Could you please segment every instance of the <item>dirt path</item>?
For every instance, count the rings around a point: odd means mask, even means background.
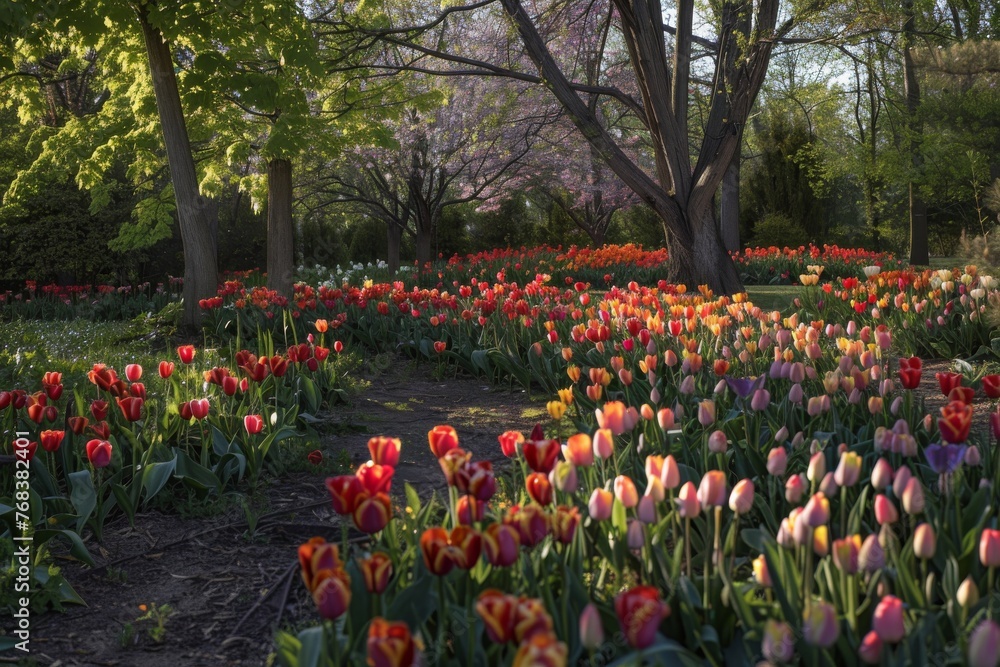
[[[272,649],[273,630],[309,624],[315,619],[310,601],[300,582],[295,553],[298,545],[316,534],[336,542],[341,533],[323,484],[325,474],[297,473],[275,481],[267,491],[269,510],[260,517],[255,536],[249,538],[243,511],[237,503],[226,513],[209,518],[185,518],[151,511],[137,516],[135,531],[122,519],[106,527],[104,544],[87,541],[99,564],[95,570],[68,563],[63,572],[89,606],[35,617],[32,628],[31,656],[37,665],[56,667],[83,665],[161,667],[263,665]],[[326,415],[318,430],[325,433],[317,445],[330,457],[345,449],[355,466],[368,459],[367,440],[378,433],[402,438],[401,462],[394,480],[394,492],[401,493],[405,481],[424,493],[443,485],[440,469],[428,450],[426,433],[436,424],[449,423],[458,430],[461,444],[478,458],[501,459],[496,435],[507,429],[529,430],[544,412],[544,404],[530,401],[525,393],[492,390],[482,382],[467,378],[436,380],[430,377],[431,367],[397,362],[350,405]],[[162,641],[157,643],[148,635],[153,621],[137,622],[141,607],[167,604],[174,610],[165,621]]]

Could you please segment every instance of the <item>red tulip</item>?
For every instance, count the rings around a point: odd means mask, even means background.
[[[325,570],[321,572],[321,577],[315,586],[312,592],[313,599],[320,616],[328,620],[336,619],[345,613],[350,604],[351,598],[351,584],[349,575],[341,568],[333,570]]]
[[[502,452],[507,457],[513,457],[517,452],[517,447],[524,442],[525,438],[519,431],[506,431],[498,437]]]
[[[392,509],[391,500],[385,492],[370,494],[366,491],[362,491],[357,497],[352,517],[357,528],[363,532],[373,534],[382,530],[387,526],[392,516]]]
[[[372,461],[379,465],[388,466],[395,468],[398,465],[401,447],[401,441],[397,438],[391,438],[383,436],[377,436],[368,440],[368,447]]]
[[[449,535],[449,544],[454,547],[455,565],[461,569],[470,570],[475,566],[479,559],[482,549],[482,538],[479,532],[465,525],[458,525],[453,528]]]
[[[112,385],[118,381],[117,375],[113,369],[107,368],[105,364],[95,364],[90,372],[88,372],[88,379],[100,389],[103,391],[108,391]]]
[[[938,380],[940,389],[943,395],[947,397],[955,387],[961,386],[962,378],[963,377],[960,373],[946,372],[939,372],[934,375]]]
[[[364,490],[362,483],[355,475],[343,475],[335,477],[328,478],[325,483],[330,494],[334,511],[340,515],[352,514],[356,506],[358,497]]]
[[[94,424],[89,427],[92,433],[96,435],[101,439],[105,440],[109,439],[110,435],[110,430],[109,425],[105,422],[99,422]]]
[[[952,389],[947,398],[949,402],[956,401],[970,405],[974,399],[975,393],[973,388],[960,386]]]
[[[144,400],[146,399],[146,389],[144,384],[139,382],[135,382],[129,386],[129,394],[134,397],[140,398]]]
[[[419,663],[417,648],[407,624],[403,621],[391,622],[376,616],[371,622],[367,641],[367,664],[371,667],[413,667]]]
[[[340,569],[342,565],[337,544],[328,543],[321,537],[314,537],[298,547],[298,556],[303,580],[307,589],[312,591],[319,580],[321,572]]]
[[[390,491],[391,483],[394,472],[394,467],[379,465],[369,461],[358,469],[356,475],[361,482],[362,486],[369,494],[386,493]]]
[[[268,366],[272,374],[277,377],[283,377],[287,371],[289,360],[286,358],[279,355],[275,355],[269,359]]]
[[[323,455],[321,451],[317,449],[312,451],[307,454],[307,460],[312,464],[317,466],[321,464],[323,460]]]
[[[511,507],[503,519],[503,523],[513,526],[518,531],[521,545],[528,547],[533,547],[542,541],[549,534],[549,521],[548,516],[539,505],[530,504],[523,507],[516,505]]]
[[[485,461],[473,462],[469,461],[460,467],[455,475],[456,486],[461,493],[469,495],[480,501],[489,501],[496,492],[496,482],[491,462]]]
[[[201,420],[207,417],[210,408],[210,404],[208,398],[204,398],[200,399],[196,399],[189,402],[192,415],[196,420]]]
[[[488,503],[483,501],[478,500],[473,496],[467,495],[463,495],[458,498],[456,506],[456,510],[458,522],[463,525],[471,525],[475,522],[479,522],[484,518]]]
[[[505,594],[495,589],[488,589],[478,596],[475,606],[477,613],[483,620],[487,635],[492,643],[503,644],[514,639],[516,616],[519,601],[517,597]]]
[[[28,418],[35,422],[36,424],[40,424],[43,418],[46,406],[47,398],[43,392],[38,392],[28,398],[26,406],[26,411]]]
[[[922,360],[915,356],[908,359],[902,357],[899,362],[900,367],[899,372],[899,378],[904,389],[916,389],[920,383],[922,371]]]
[[[339,340],[334,342],[333,347],[334,351],[338,354],[341,354],[344,348],[344,344],[340,341]]]
[[[138,421],[141,417],[141,413],[144,402],[142,398],[132,396],[117,400],[117,403],[125,419],[130,422]]]
[[[455,429],[450,426],[444,425],[438,425],[428,432],[428,439],[431,450],[435,457],[440,459],[451,450],[458,447],[458,437]]]
[[[13,394],[8,391],[0,391],[0,410],[4,410],[12,404],[13,400]]]
[[[330,350],[327,348],[319,346],[314,347],[314,353],[315,359],[319,362],[325,361],[328,358]]]
[[[514,564],[518,559],[520,544],[519,532],[512,525],[493,523],[482,534],[484,555],[489,563],[495,567],[507,567]]]
[[[47,452],[54,452],[59,449],[65,436],[65,432],[61,430],[45,430],[41,432],[39,437],[42,448]]]
[[[535,472],[528,475],[526,482],[526,488],[529,495],[534,501],[543,506],[551,505],[553,498],[553,489],[550,481],[545,473]]]
[[[633,648],[642,649],[649,647],[653,642],[661,621],[670,614],[670,607],[661,600],[658,589],[652,586],[640,585],[617,595],[614,602],[615,610],[626,639]]]
[[[182,345],[177,348],[177,354],[182,363],[187,364],[191,364],[195,356],[196,351],[194,345]]]
[[[559,441],[555,439],[538,439],[540,440],[529,439],[524,442],[522,446],[522,453],[527,464],[533,471],[548,474],[553,468],[561,449]]]
[[[972,406],[954,400],[941,408],[941,416],[938,420],[938,426],[943,441],[954,444],[960,444],[966,442],[970,430],[972,415]]]
[[[552,634],[553,629],[553,621],[540,600],[533,598],[521,597],[518,601],[515,620],[515,641],[519,643],[525,642],[536,635]],[[516,661],[515,664],[523,664]]]
[[[437,576],[444,576],[452,570],[456,562],[455,555],[455,549],[450,545],[448,531],[440,527],[431,527],[424,531],[420,539],[420,546],[425,565],[430,572]]]
[[[138,364],[128,364],[125,368],[125,375],[129,382],[137,382],[141,378],[143,371],[142,366]]]
[[[175,365],[173,362],[161,361],[158,367],[159,374],[161,378],[166,379],[170,377],[174,371]]]
[[[235,395],[239,385],[237,378],[232,376],[226,375],[222,380],[221,385],[223,392],[226,396],[231,396]]]
[[[86,445],[86,454],[90,462],[94,468],[102,468],[110,465],[112,454],[112,447],[111,443],[105,440],[99,440],[95,439],[89,441]]]
[[[38,443],[34,441],[29,441],[24,438],[18,438],[12,442],[14,457],[19,461],[32,461],[38,446]]]
[[[525,641],[521,642],[515,655],[513,665],[517,667],[527,666],[538,667],[561,667],[567,664],[568,649],[565,643],[560,641],[550,632],[541,632],[533,635]]]
[[[982,383],[983,391],[988,398],[993,399],[1000,398],[1000,374],[991,374],[983,376]]]
[[[262,432],[264,425],[264,421],[261,415],[251,414],[244,417],[244,425],[245,429],[249,435],[255,435]]]
[[[72,433],[76,435],[81,435],[88,425],[87,417],[77,416],[67,418],[67,423]]]
[[[393,570],[392,560],[386,553],[376,552],[367,558],[358,560],[358,566],[364,578],[367,592],[371,594],[380,594],[385,591],[392,576]]]
[[[468,463],[471,458],[472,454],[460,448],[454,448],[447,451],[438,461],[441,469],[449,486],[455,486],[457,473]]]
[[[581,518],[579,510],[577,507],[560,506],[556,506],[556,510],[551,519],[552,533],[556,540],[563,544],[568,544],[572,543],[576,530],[579,525]]]

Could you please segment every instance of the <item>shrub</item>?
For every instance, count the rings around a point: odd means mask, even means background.
[[[780,247],[797,247],[809,243],[808,235],[802,227],[786,215],[779,213],[773,213],[767,215],[757,222],[753,230],[753,240],[755,245],[763,247],[775,246]]]

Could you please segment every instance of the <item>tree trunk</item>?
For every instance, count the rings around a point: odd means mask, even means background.
[[[918,186],[914,181],[921,169],[923,161],[920,149],[922,127],[918,114],[918,109],[920,102],[920,89],[911,52],[915,26],[915,15],[912,0],[908,0],[904,5],[905,13],[903,54],[904,88],[906,103],[911,173],[908,185],[910,230],[910,263],[916,265],[929,265],[929,250],[926,205],[920,196]]]
[[[741,156],[738,152],[733,158],[723,178],[721,189],[720,232],[726,250],[732,253],[740,250],[739,208],[740,192],[740,178]]]
[[[400,251],[403,231],[401,227],[392,221],[386,222],[387,236],[387,261],[390,274],[394,276],[398,273],[400,266]]]
[[[426,265],[432,261],[431,253],[432,237],[430,231],[418,225],[415,239],[416,253],[416,257],[418,264],[418,271],[422,273],[426,270]]]
[[[722,240],[719,230],[719,224],[714,215],[714,208],[710,205],[703,210],[695,212],[689,211],[692,227],[696,230],[690,244],[685,244],[682,239],[666,230],[666,221],[664,225],[667,237],[668,257],[668,281],[677,284],[683,284],[691,291],[702,285],[707,285],[716,294],[732,294],[745,291],[739,274]]]
[[[268,188],[267,240],[267,287],[290,299],[293,293],[294,255],[294,244],[292,206],[292,165],[290,159],[270,159],[267,166]]]
[[[213,297],[218,290],[218,267],[212,234],[211,208],[200,194],[191,149],[180,100],[170,46],[158,28],[150,23],[146,5],[139,5],[138,18],[142,28],[159,118],[166,150],[172,186],[174,191],[179,225],[183,244],[184,268],[183,300],[184,308],[182,325],[194,328],[200,324],[202,314],[198,302],[202,299]]]

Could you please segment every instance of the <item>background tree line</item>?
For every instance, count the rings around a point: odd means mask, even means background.
[[[724,269],[726,252],[747,245],[838,243],[909,253],[914,261],[956,252],[962,234],[987,235],[1000,213],[1000,10],[992,2],[968,0],[793,0],[723,0],[696,6],[686,0],[603,0],[595,2],[492,0],[446,6],[409,0],[363,3],[151,0],[16,3],[0,1],[0,193],[0,281],[131,282],[184,274],[189,297],[212,294],[221,269],[267,268],[271,287],[288,293],[297,265],[387,259],[391,265],[507,245],[630,242],[670,246],[677,277],[696,279],[703,264],[722,290],[738,287]]]

